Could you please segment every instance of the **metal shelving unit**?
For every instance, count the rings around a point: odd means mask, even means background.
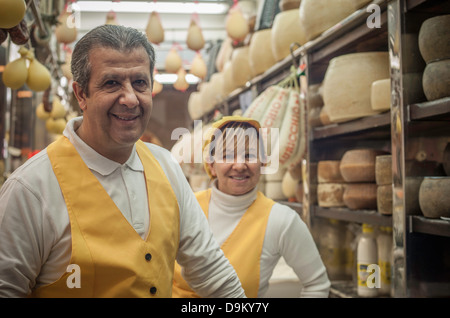
[[[428,169],[427,162],[443,160],[437,154],[450,139],[450,97],[432,101],[410,94],[413,89],[403,77],[410,71],[409,66],[415,57],[403,46],[411,34],[417,36],[422,22],[432,16],[450,13],[450,0],[375,0],[370,3],[378,5],[381,10],[381,28],[370,29],[365,25],[370,13],[363,7],[313,40],[294,51],[292,56],[306,66],[306,81],[309,86],[322,82],[329,62],[334,57],[345,54],[368,51],[389,51],[391,82],[391,111],[346,122],[319,127],[308,127],[308,142],[305,160],[304,189],[303,203],[280,202],[293,208],[310,226],[318,217],[360,223],[368,223],[378,226],[392,226],[394,243],[392,269],[393,297],[429,297],[450,295],[450,272],[448,267],[450,236],[450,221],[442,219],[428,219],[410,205],[412,200],[418,196],[408,186],[409,178],[418,178],[438,172]],[[393,212],[392,216],[383,215],[374,210],[352,210],[345,208],[324,208],[317,205],[315,197],[316,178],[315,173],[316,163],[321,160],[338,160],[346,150],[359,146],[381,149],[391,153],[393,158]],[[292,57],[287,57],[240,89],[236,90],[215,108],[230,112],[239,107],[239,95],[252,94],[253,98],[269,86],[277,82],[287,75],[292,64]],[[352,282],[332,282],[332,297],[357,297]],[[423,72],[424,64],[415,63],[416,72]],[[307,88],[302,86],[302,92],[307,93]]]

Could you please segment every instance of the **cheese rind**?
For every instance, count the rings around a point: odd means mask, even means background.
[[[366,209],[377,209],[377,185],[374,183],[348,183],[345,187],[343,198],[344,203],[348,208],[353,210]]]

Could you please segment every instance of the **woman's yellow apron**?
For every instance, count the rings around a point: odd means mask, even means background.
[[[258,192],[256,199],[244,214],[235,229],[221,246],[222,250],[235,270],[240,280],[245,293],[248,298],[256,298],[259,289],[260,271],[260,259],[268,220],[274,201],[265,197],[261,192]],[[188,298],[199,297],[189,286],[181,275],[181,267],[177,262],[175,266],[173,292],[173,297],[180,298]],[[211,193],[211,189],[196,193],[197,199],[207,218]]]

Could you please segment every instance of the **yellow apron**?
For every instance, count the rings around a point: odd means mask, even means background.
[[[246,295],[249,298],[256,298],[259,289],[260,271],[260,259],[268,220],[274,201],[265,197],[261,192],[258,192],[256,199],[244,214],[236,227],[230,235],[222,245],[221,248],[227,258],[236,271]],[[199,297],[188,285],[181,275],[181,266],[176,262],[174,276],[173,297],[178,298],[192,298]],[[196,193],[197,199],[205,214],[208,218],[209,203],[211,194],[211,189]]]
[[[143,240],[128,222],[96,178],[83,161],[74,147],[66,137],[62,137],[47,147],[48,155],[65,200],[70,220],[72,243],[72,252],[70,264],[78,265],[79,272],[72,268],[53,283],[36,289],[31,296],[36,297],[171,297],[174,264],[179,244],[179,212],[177,200],[172,188],[160,165],[143,142],[137,141],[136,148],[138,155],[143,164],[147,188],[150,222],[150,226],[146,240]],[[73,287],[78,273],[80,288]]]

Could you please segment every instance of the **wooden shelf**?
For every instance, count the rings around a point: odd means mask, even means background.
[[[328,208],[317,206],[312,207],[313,212],[313,216],[318,217],[328,218],[346,221],[360,223],[366,223],[379,226],[392,226],[392,216],[384,215],[380,214],[375,210],[351,210],[347,208]]]
[[[421,120],[431,120],[446,121],[450,120],[450,97],[446,97],[438,100],[420,103],[414,104],[408,106],[408,113],[410,121]]]
[[[435,235],[442,236],[450,237],[450,221],[441,219],[433,219],[422,216],[412,215],[414,216],[409,216],[409,232],[423,233]]]
[[[327,126],[315,127],[312,131],[312,139],[315,140],[333,137],[335,137],[352,133],[359,133],[367,130],[371,130],[379,128],[390,129],[391,118],[390,117],[390,112],[388,112],[372,116],[365,117],[347,122],[343,123],[328,125]]]

